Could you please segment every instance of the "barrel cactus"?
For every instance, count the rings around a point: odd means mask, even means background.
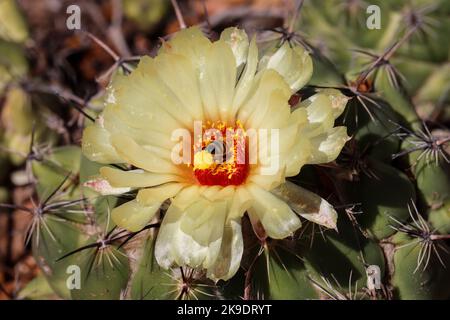
[[[335,1],[297,1],[296,13],[276,29],[251,31],[234,26],[204,32],[204,26],[186,27],[162,40],[155,56],[116,60],[115,68],[108,74],[109,84],[86,105],[73,98],[83,116],[78,143],[63,138],[44,121],[56,111],[34,95],[40,86],[27,84],[25,62],[15,65],[19,74],[4,83],[0,138],[4,152],[0,159],[13,168],[26,169],[34,191],[32,205],[20,207],[32,216],[27,237],[41,274],[19,293],[18,298],[116,299],[450,299],[450,255],[448,249],[450,225],[450,145],[448,79],[450,47],[445,37],[450,29],[450,9],[445,1],[432,5],[427,1],[371,1],[381,9],[381,29],[365,28],[367,2],[359,1]],[[7,46],[23,47],[24,31],[9,34],[7,24],[0,32]],[[0,208],[15,208],[4,201]],[[44,94],[62,96],[58,90]]]

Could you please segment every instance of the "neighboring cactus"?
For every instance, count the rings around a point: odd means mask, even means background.
[[[297,29],[275,29],[278,39],[267,41],[259,57],[255,40],[249,41],[246,33],[237,29],[226,29],[214,46],[201,36],[198,28],[185,30],[177,37],[164,43],[157,59],[144,58],[132,73],[117,71],[104,95],[105,108],[93,107],[86,112],[97,117],[92,125],[87,118],[81,148],[74,145],[56,146],[57,139],[38,157],[25,157],[14,164],[30,163],[35,182],[37,204],[29,211],[33,216],[29,237],[32,242],[33,254],[43,273],[18,295],[30,299],[56,296],[67,299],[450,299],[450,255],[447,251],[450,227],[450,149],[448,77],[449,55],[450,9],[443,0],[434,11],[428,10],[427,1],[413,1],[411,8],[400,1],[372,1],[391,14],[382,18],[383,26],[379,31],[359,27],[367,5],[358,1],[305,1]],[[238,200],[225,203],[237,214],[219,224],[224,230],[217,260],[211,262],[208,255],[214,242],[217,215],[225,210],[218,205],[226,193],[220,176],[194,176],[221,182],[214,187],[206,184],[184,193],[181,201],[202,198],[197,210],[184,211],[171,207],[179,190],[173,191],[169,183],[184,173],[167,176],[154,172],[158,166],[168,165],[155,156],[166,152],[164,143],[169,138],[156,129],[176,119],[181,122],[191,115],[182,108],[171,113],[144,113],[150,96],[154,104],[184,105],[202,98],[212,116],[226,113],[228,107],[213,104],[227,99],[227,83],[212,78],[204,82],[200,98],[193,93],[189,77],[181,71],[203,72],[203,77],[231,72],[218,63],[212,71],[205,68],[201,50],[208,52],[207,57],[234,66],[229,78],[239,76],[240,103],[248,101],[243,94],[259,90],[248,88],[257,69],[267,72],[255,77],[268,93],[277,88],[274,94],[248,106],[256,108],[273,98],[284,102],[272,114],[271,121],[280,121],[290,96],[291,111],[285,117],[298,126],[289,136],[290,163],[275,181],[257,180],[266,186],[263,193],[237,194]],[[36,114],[31,96],[11,78],[5,78],[5,101],[2,111],[3,131],[0,135],[4,147],[26,153],[38,132],[40,141],[47,141],[40,108]],[[411,19],[426,15],[436,21],[437,35],[443,39],[432,45],[416,36],[429,27]],[[381,287],[374,289],[367,285],[367,270],[371,265],[380,269]],[[193,157],[194,171],[210,169],[212,155],[201,152],[201,158]],[[68,287],[68,269],[72,265],[81,269],[80,288]],[[149,76],[156,74],[164,81],[179,88],[172,92]],[[138,13],[127,0],[124,11],[133,17]],[[249,107],[246,114],[262,121],[266,113],[257,114]],[[159,147],[145,145],[151,138]],[[24,142],[16,147],[17,139],[25,136]],[[27,72],[19,67],[18,79]],[[170,230],[172,239],[160,232]],[[179,241],[176,254],[172,241]],[[309,86],[300,89],[312,75]],[[250,199],[261,198],[255,206]],[[194,217],[203,219],[194,226]],[[2,73],[0,55],[0,87]],[[345,130],[353,138],[349,142]]]
[[[27,40],[29,35],[28,31],[28,27],[23,16],[18,7],[15,0],[2,0],[0,3],[0,38],[10,41],[18,43],[22,43]]]
[[[162,0],[124,0],[123,3],[124,15],[131,20],[138,24],[139,28],[143,30],[150,30],[160,23],[162,19],[167,12],[170,7],[168,1]]]

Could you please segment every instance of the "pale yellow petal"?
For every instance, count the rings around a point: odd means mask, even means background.
[[[123,135],[116,134],[111,137],[111,141],[116,151],[126,162],[144,170],[157,173],[175,173],[178,171],[174,164],[168,160],[162,159],[149,151],[140,146],[131,138]]]
[[[132,170],[126,171],[109,167],[101,167],[100,172],[101,176],[107,179],[111,186],[118,188],[123,187],[127,187],[138,188],[155,186],[170,182],[183,180],[180,176],[169,174],[162,174],[152,173],[142,170]]]
[[[300,171],[303,165],[307,163],[308,159],[310,159],[311,155],[311,146],[309,141],[310,140],[300,134],[296,137],[296,141],[286,159],[286,176],[289,177],[297,175]]]
[[[82,150],[84,155],[90,160],[95,162],[107,164],[110,163],[119,163],[124,162],[113,147],[110,142],[110,135],[108,131],[96,124],[86,127],[83,133],[82,144]]]
[[[244,102],[248,95],[253,85],[253,82],[257,68],[258,62],[258,49],[255,38],[253,38],[250,44],[247,60],[243,73],[238,82],[232,104],[232,110],[231,115],[235,116],[238,110]]]
[[[171,205],[165,214],[161,225],[158,232],[155,245],[155,257],[157,261],[160,266],[166,269],[174,265],[176,259],[174,253],[174,242],[178,240],[176,236],[179,231],[180,225],[180,221],[183,215],[183,211],[175,206]]]
[[[173,100],[167,100],[167,108],[172,108],[171,101],[175,103],[179,103],[183,109],[177,109],[185,113],[189,113],[193,120],[203,120],[203,110],[198,79],[198,73],[195,69],[191,61],[183,55],[166,53],[168,54],[161,54],[155,58],[155,66],[159,77],[169,90],[165,93],[161,92],[160,94],[171,95]],[[186,115],[180,114],[181,117]]]
[[[284,200],[297,214],[310,221],[332,229],[336,229],[337,217],[337,213],[334,209],[328,202],[317,195],[293,183],[286,181],[286,183],[273,190],[272,193]]]
[[[158,117],[152,120],[142,113],[135,110],[123,110],[120,106],[114,105],[107,105],[100,118],[106,130],[112,134],[119,134],[128,136],[134,139],[138,144],[145,145],[152,145],[170,150],[173,148],[174,143],[171,139],[171,132],[166,128],[175,127],[180,127],[180,124],[170,117],[172,124],[160,117]],[[142,111],[146,114],[148,111]],[[135,115],[132,117],[129,115]]]
[[[211,186],[207,186],[203,187],[201,192],[201,196],[211,201],[213,201],[217,199],[218,198],[218,194],[225,188],[223,186],[215,185]]]
[[[260,173],[264,175],[274,175],[285,168],[286,163],[291,160],[290,156],[298,141],[298,127],[295,123],[286,127],[280,129],[276,128],[266,129],[262,128],[258,129],[258,141],[255,143],[253,138],[249,137],[249,144],[257,144],[258,148],[258,155],[257,162],[259,165],[261,170],[265,171]],[[253,149],[249,149],[250,159],[254,159],[250,152],[254,153]]]
[[[312,60],[308,53],[301,46],[295,45],[293,47],[286,41],[268,60],[266,68],[269,69],[273,69],[280,73],[288,84],[293,92],[295,92],[302,88],[311,78],[313,69]]]
[[[280,199],[269,192],[251,184],[247,188],[254,198],[254,202],[248,212],[255,219],[259,220],[263,226],[268,236],[275,239],[283,239],[293,234],[301,225],[300,219],[296,215],[285,202]]]
[[[341,151],[345,144],[349,139],[346,132],[348,130],[343,126],[338,127],[334,127],[327,132],[315,137],[310,140],[311,148],[311,155],[307,162],[308,164],[312,164],[327,163],[332,161],[336,159]]]
[[[224,187],[220,186],[208,186],[202,191],[202,196],[210,201],[218,201],[228,199],[226,200],[231,199],[234,195],[236,187],[234,186],[228,186]]]
[[[302,129],[303,133],[309,137],[313,137],[318,135],[332,128],[335,120],[332,107],[331,106],[331,99],[326,95],[316,94],[305,100],[300,103],[300,108],[306,108],[309,123]]]
[[[112,219],[116,225],[120,227],[128,230],[134,232],[138,231],[145,227],[158,211],[162,203],[158,202],[152,203],[151,205],[145,206],[141,205],[136,199],[123,204],[118,207],[114,208],[111,213]]]
[[[207,277],[215,281],[222,280],[226,281],[233,277],[239,269],[242,257],[244,245],[243,240],[240,219],[233,220],[229,220],[225,225],[222,243],[220,250],[219,256],[215,263],[207,271]]]
[[[97,177],[87,181],[83,184],[84,187],[88,187],[102,195],[118,195],[131,191],[131,187],[116,187],[111,185],[108,180],[105,179],[101,177]]]
[[[186,208],[198,199],[201,195],[201,193],[208,187],[204,187],[197,185],[192,185],[188,187],[187,187],[180,191],[180,192],[172,201],[172,206],[175,206],[182,210],[186,209]]]
[[[284,170],[287,162],[292,161],[291,156],[293,149],[295,149],[299,139],[298,134],[298,124],[292,124],[288,126],[280,129],[274,128],[267,130],[259,129],[257,146],[258,144],[258,161],[261,170],[263,167],[266,172],[271,172],[271,175],[278,174],[278,171]],[[249,139],[250,143],[254,143],[253,139]],[[268,174],[266,173],[258,172],[258,174]]]
[[[210,41],[202,32],[199,27],[191,27],[178,31],[168,42],[164,42],[158,54],[165,53],[174,53],[183,55],[190,59],[193,64],[195,68],[199,69],[204,63],[205,58],[205,54],[207,50],[211,45]]]
[[[339,90],[335,89],[322,89],[319,94],[327,95],[330,98],[331,102],[331,106],[333,111],[333,115],[335,119],[339,117],[343,112],[345,109],[346,105],[350,98],[341,93]]]
[[[288,102],[290,97],[289,93],[282,89],[274,89],[271,93],[267,100],[265,102],[265,108],[260,108],[260,111],[252,114],[251,118],[247,121],[247,125],[252,128],[256,128],[271,129],[273,128],[278,129],[287,126],[290,116],[291,112],[290,107]]]
[[[303,126],[308,124],[308,113],[306,108],[304,107],[298,107],[291,113],[290,118],[289,120],[291,124],[298,124],[299,126]]]
[[[290,90],[289,88],[281,76],[275,70],[264,70],[262,73],[258,74],[253,82],[251,90],[249,93],[249,97],[238,111],[237,118],[248,128],[258,129],[258,127],[252,127],[253,123],[257,121],[252,118],[256,117],[255,119],[263,117],[269,109],[271,96],[274,91],[278,91],[280,96],[288,97],[284,100],[287,102],[290,96]]]
[[[185,105],[179,91],[184,89],[175,88],[176,83],[169,83],[175,75],[171,74],[162,74],[166,72],[172,72],[172,69],[183,68],[187,68],[188,62],[185,66],[181,66],[177,61],[176,56],[170,56],[165,54],[153,59],[149,57],[143,57],[140,62],[138,68],[129,76],[134,82],[137,87],[141,80],[145,86],[138,87],[142,90],[139,94],[141,99],[145,99],[145,101],[139,102],[140,106],[145,107],[151,111],[151,116],[154,120],[166,113],[168,114],[179,123],[178,127],[171,127],[172,131],[177,128],[184,127],[192,127],[194,120],[191,109],[186,109]],[[189,70],[193,74],[177,75],[182,80],[191,79],[195,82],[192,84],[196,89],[195,80],[193,70]],[[199,98],[195,92],[187,98]],[[199,105],[193,105],[194,110],[199,108]],[[158,112],[162,114],[154,114]],[[190,87],[190,84],[185,85]]]
[[[163,202],[167,199],[171,198],[177,195],[184,186],[185,188],[185,184],[173,182],[171,183],[167,183],[160,186],[156,186],[151,188],[147,188],[139,190],[136,198],[139,203],[143,205],[148,205],[155,202]]]
[[[168,150],[164,148],[159,147],[152,145],[141,145],[144,150],[145,148],[145,151],[149,152],[157,157],[162,160],[167,161],[172,161],[172,156],[171,158],[172,153],[172,150]]]
[[[333,127],[336,118],[341,115],[345,108],[348,98],[337,90],[333,89],[325,89],[303,101],[296,106],[296,110],[292,113],[305,112],[300,110],[306,109],[309,124],[304,124],[303,133],[309,137],[313,137],[329,130]]]
[[[249,182],[253,182],[254,183],[260,187],[266,190],[270,190],[278,186],[285,181],[285,170],[281,168],[274,174],[267,175],[261,174],[252,174],[248,179]]]
[[[236,189],[233,198],[230,204],[229,212],[228,213],[227,220],[240,219],[248,208],[250,208],[253,202],[253,198],[251,194],[247,190],[245,186],[241,186]]]
[[[204,199],[200,199],[183,210],[173,205],[168,209],[158,233],[155,248],[155,256],[159,264],[166,268],[176,265],[180,266],[187,265],[191,267],[210,268],[217,259],[221,248],[226,211],[226,202],[213,203]]]
[[[224,227],[227,210],[227,203],[224,201],[211,202],[206,200],[199,200],[186,209],[182,217],[178,238],[175,244],[175,255],[177,256],[179,265],[188,265],[192,267],[196,267],[201,266],[207,269],[213,265],[218,257],[222,241]]]
[[[211,121],[215,121],[219,120],[226,121],[230,118],[232,100],[234,96],[234,91],[236,80],[236,64],[234,56],[229,46],[224,41],[217,41],[211,46],[206,55],[205,65],[200,71],[199,77],[201,94],[203,102],[205,116]]]
[[[182,126],[192,122],[190,114],[181,117],[180,113],[183,109],[182,105],[176,97],[170,90],[161,80],[158,75],[154,60],[149,57],[143,57],[140,61],[138,67],[128,76],[115,84],[115,104],[107,105],[103,115],[105,119],[105,126],[111,133],[116,131],[110,130],[108,126],[120,126],[120,123],[116,124],[113,119],[109,120],[108,117],[119,119],[129,127],[143,131],[143,129],[148,129],[159,132],[170,133],[174,130]],[[108,115],[104,113],[111,113]]]
[[[230,27],[223,30],[220,36],[220,40],[223,41],[229,45],[235,57],[236,63],[236,67],[238,68],[246,62],[248,51],[249,46],[249,42],[247,34],[244,30],[234,27]]]

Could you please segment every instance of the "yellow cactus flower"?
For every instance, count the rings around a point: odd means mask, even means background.
[[[239,268],[243,250],[241,219],[246,212],[253,223],[261,223],[268,237],[280,239],[290,236],[301,226],[300,216],[330,228],[336,228],[336,213],[332,206],[318,196],[286,181],[286,177],[297,175],[303,165],[329,162],[337,157],[348,138],[345,127],[334,127],[334,121],[343,111],[348,99],[336,90],[323,90],[291,108],[288,102],[291,96],[309,81],[312,73],[311,57],[300,47],[292,47],[286,42],[272,55],[260,60],[255,40],[249,41],[246,33],[236,28],[225,29],[218,41],[212,42],[197,28],[189,28],[178,32],[170,41],[165,42],[155,58],[143,57],[135,70],[129,76],[117,76],[110,86],[105,109],[93,125],[85,129],[82,142],[84,154],[93,161],[105,164],[128,164],[129,171],[106,166],[100,169],[100,178],[108,183],[102,183],[97,176],[93,184],[99,192],[115,194],[121,190],[137,190],[136,198],[114,209],[111,217],[118,226],[133,231],[140,230],[152,219],[166,200],[170,205],[164,216],[155,243],[155,256],[161,267],[184,266],[206,269],[208,277],[215,280],[231,278]],[[190,139],[181,139],[179,131],[190,134]]]

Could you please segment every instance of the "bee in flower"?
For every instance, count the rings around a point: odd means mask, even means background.
[[[329,228],[336,228],[337,215],[330,203],[285,179],[298,174],[303,165],[331,162],[336,158],[348,139],[345,127],[334,127],[335,120],[344,110],[347,98],[336,90],[323,90],[291,108],[289,98],[308,82],[313,72],[312,60],[303,48],[284,43],[272,54],[259,58],[257,45],[254,39],[249,41],[247,34],[238,28],[229,28],[223,31],[219,40],[212,42],[195,26],[178,32],[170,41],[164,43],[155,58],[143,57],[135,70],[129,76],[118,76],[112,81],[104,110],[93,125],[85,129],[82,142],[83,152],[90,160],[107,165],[100,169],[99,177],[87,183],[101,194],[119,194],[133,190],[137,191],[136,198],[117,207],[112,212],[112,219],[118,226],[133,231],[140,230],[154,218],[163,203],[169,203],[158,232],[155,247],[155,258],[162,267],[184,266],[205,269],[209,278],[215,280],[231,278],[238,270],[243,252],[242,217],[247,213],[253,225],[262,225],[266,236],[275,239],[284,239],[301,227],[300,216]],[[129,170],[122,170],[107,164],[126,164]],[[180,139],[175,133],[181,131],[189,135],[189,139]],[[264,131],[268,139],[252,139],[251,131],[261,138]],[[174,155],[181,157],[188,161],[174,161]],[[200,127],[195,130],[195,123],[201,123]],[[274,163],[271,171],[266,169]]]

